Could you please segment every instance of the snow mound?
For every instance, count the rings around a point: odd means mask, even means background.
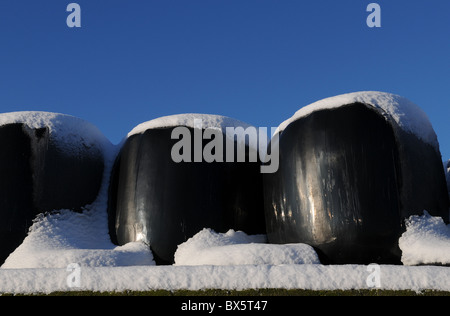
[[[425,142],[432,145],[437,151],[439,148],[437,137],[433,128],[427,116],[417,105],[405,98],[397,95],[383,92],[371,91],[357,92],[335,96],[318,101],[302,108],[295,113],[292,117],[280,124],[280,125],[275,133],[281,133],[289,124],[318,110],[331,109],[354,103],[362,103],[373,107],[382,111],[386,117],[394,120],[401,128],[407,132],[412,133]]]
[[[144,265],[154,265],[153,257],[148,246],[140,242],[130,243],[119,247],[111,243],[106,224],[106,213],[94,207],[79,214],[66,209],[55,213],[38,216],[24,241],[6,260],[1,268],[23,269],[28,268],[65,268],[71,263],[77,263],[85,267]]]
[[[247,235],[243,232],[239,231],[230,230],[226,233],[217,233],[210,229],[204,229],[179,246],[175,254],[175,265],[264,265],[301,264],[316,264],[320,263],[317,255],[313,248],[305,244],[287,244],[283,245],[267,244],[265,235]]]
[[[74,263],[84,267],[110,267],[142,265],[155,265],[151,255],[148,250],[148,246],[139,242],[127,244],[123,246],[110,249],[62,249],[58,250],[50,249],[46,249],[38,251],[27,251],[23,248],[15,253],[13,257],[3,264],[2,269],[9,269],[54,268],[65,268]]]
[[[118,247],[111,243],[105,225],[104,213],[93,209],[81,213],[77,213],[67,210],[63,210],[57,213],[38,216],[31,228],[29,234],[24,241],[6,260],[2,267],[18,269],[31,268],[65,268],[71,263],[78,263],[86,267],[142,265],[154,265],[153,257],[147,245],[137,242]]]
[[[55,144],[62,150],[72,152],[79,150],[81,151],[93,147],[99,148],[103,151],[110,150],[112,146],[111,143],[95,125],[76,117],[68,115],[57,113],[37,111],[20,111],[0,114],[0,126],[9,124],[20,123],[27,125],[30,129],[48,128],[51,139],[55,140]]]
[[[450,264],[450,225],[445,224],[441,217],[434,217],[424,210],[424,215],[420,216],[415,215],[410,217],[406,222],[406,232],[402,234],[399,240],[399,246],[402,251],[402,262],[406,265],[433,264],[441,264],[446,265]]]

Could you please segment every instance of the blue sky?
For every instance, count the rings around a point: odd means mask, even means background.
[[[260,127],[277,126],[301,107],[323,98],[354,91],[375,90],[399,94],[418,104],[427,114],[438,136],[443,159],[450,159],[450,0],[387,1],[341,0],[139,0],[84,0],[74,1],[52,0],[0,0],[0,112],[35,110],[58,112],[80,117],[98,126],[113,143],[118,143],[135,125],[161,116],[191,112],[226,115]],[[366,6],[374,1],[381,6],[382,28],[368,28]],[[81,28],[68,28],[66,7],[73,1],[81,6]]]

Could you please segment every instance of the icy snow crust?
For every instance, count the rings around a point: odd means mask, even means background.
[[[67,209],[54,214],[45,216],[41,215],[36,220],[29,235],[19,247],[10,255],[2,266],[2,268],[20,269],[65,268],[71,263],[77,263],[84,267],[108,267],[138,265],[153,265],[154,263],[152,255],[147,245],[139,242],[130,243],[123,246],[116,246],[110,242],[103,212],[87,211],[81,214],[72,212]]]
[[[111,143],[102,133],[97,127],[90,123],[79,118],[73,116],[57,113],[37,111],[20,111],[0,114],[0,127],[7,124],[20,123],[24,124],[33,129],[37,129],[47,127],[51,138],[60,149],[70,153],[80,151],[85,151],[86,148],[96,147],[103,151],[109,152],[112,147]]]
[[[265,235],[248,236],[244,233],[231,230],[225,233],[218,233],[206,228],[178,247],[176,254],[176,264],[171,266],[156,266],[148,246],[140,242],[129,243],[123,246],[117,246],[111,243],[108,232],[107,217],[107,193],[111,168],[119,147],[109,146],[110,142],[105,142],[109,149],[105,151],[105,170],[102,188],[95,202],[86,206],[82,214],[64,210],[37,216],[26,239],[7,259],[0,269],[0,293],[47,293],[55,291],[85,290],[92,291],[112,291],[165,289],[169,290],[186,289],[191,290],[214,289],[282,288],[289,289],[297,288],[314,290],[355,289],[369,289],[371,285],[367,281],[373,271],[364,265],[321,265],[313,249],[305,244],[267,245]],[[399,240],[405,266],[380,265],[380,288],[392,290],[410,289],[417,291],[425,289],[450,291],[450,267],[428,266],[406,266],[410,264],[437,263],[450,264],[449,252],[450,237],[449,228],[440,219],[425,214],[409,218],[406,232]],[[95,143],[104,143],[104,138],[92,127],[70,117],[62,115],[37,112],[25,112],[29,114],[0,115],[0,124],[25,122],[31,127],[49,126],[52,134],[63,142],[74,137],[80,140],[78,134],[85,130],[88,135],[81,134],[83,140],[90,140]],[[70,273],[66,266],[76,262],[81,268],[79,287],[71,287],[67,281]]]
[[[316,111],[320,110],[331,109],[355,103],[362,103],[373,107],[379,110],[388,119],[393,119],[401,128],[407,132],[412,133],[425,142],[432,145],[436,150],[440,150],[436,134],[427,116],[417,105],[405,98],[397,95],[383,92],[371,91],[357,92],[335,96],[318,101],[302,108],[295,113],[292,117],[280,124],[280,125],[275,133],[280,133],[291,123]]]

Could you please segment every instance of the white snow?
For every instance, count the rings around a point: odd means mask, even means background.
[[[172,290],[185,289],[189,290],[222,289],[236,290],[274,288],[320,290],[333,290],[368,289],[375,288],[369,282],[374,276],[370,266],[360,265],[328,265],[305,264],[293,265],[253,265],[219,266],[208,265],[198,266],[145,266],[123,267],[81,267],[80,274],[79,287],[70,287],[66,282],[71,273],[64,269],[0,269],[0,292],[7,293],[47,293],[55,291],[85,290],[90,291],[122,291],[129,290],[136,291],[160,289]],[[377,288],[391,290],[433,290],[450,291],[450,275],[448,267],[428,266],[413,267],[384,265],[380,265],[379,284]]]
[[[153,258],[148,246],[140,242],[129,243],[123,246],[116,246],[112,244],[105,226],[104,212],[99,212],[95,210],[88,210],[80,214],[67,210],[63,210],[57,213],[39,216],[31,228],[30,233],[23,242],[6,260],[1,268],[25,269],[38,268],[65,268],[71,263],[77,263],[84,267],[147,265],[154,264]]]
[[[248,236],[244,232],[231,230],[224,234],[215,232],[210,229],[204,229],[190,239],[178,246],[175,256],[175,265],[270,265],[293,264],[319,264],[320,262],[316,253],[313,248],[305,244],[289,244],[283,245],[267,244],[266,235],[258,235]]]
[[[424,215],[420,216],[411,216],[406,222],[407,231],[399,238],[399,246],[402,251],[402,263],[406,265],[433,264],[450,264],[450,225],[445,224],[441,217],[434,217],[424,210]]]
[[[142,133],[149,129],[162,128],[180,126],[184,126],[192,128],[198,128],[195,123],[195,120],[202,120],[202,128],[211,128],[220,129],[225,135],[226,127],[241,127],[245,128],[252,126],[246,123],[229,117],[219,115],[192,113],[187,113],[185,114],[179,114],[161,117],[142,123],[137,126],[129,132],[127,136],[129,137],[133,135]]]
[[[38,111],[20,111],[0,114],[0,126],[16,123],[22,123],[33,129],[48,127],[50,136],[57,146],[62,150],[72,152],[79,150],[84,150],[93,147],[100,149],[102,151],[107,151],[111,150],[112,144],[95,125],[76,117],[68,115],[57,113]]]
[[[92,291],[119,291],[132,290],[137,291],[157,289],[178,290],[228,289],[233,290],[272,288],[323,290],[371,289],[376,288],[391,290],[433,290],[450,291],[450,267],[430,266],[407,266],[379,265],[379,285],[373,282],[375,270],[370,265],[321,265],[309,246],[299,244],[289,245],[265,245],[265,235],[250,236],[231,230],[222,235],[206,228],[186,242],[180,245],[177,251],[177,264],[170,266],[155,266],[147,247],[139,243],[131,243],[121,247],[115,247],[109,243],[102,220],[89,213],[85,219],[81,214],[72,216],[64,211],[59,215],[42,216],[36,223],[21,251],[17,251],[0,270],[0,293],[47,293],[55,291],[85,290]],[[447,251],[449,242],[448,229],[437,219],[425,215],[410,218],[407,232],[402,237],[402,250],[407,249],[411,257],[439,255],[440,251]],[[73,273],[66,268],[71,261],[80,265],[79,284],[75,287],[66,281]],[[431,242],[419,247],[412,242],[429,238]],[[98,224],[85,228],[78,224],[89,224],[91,215]],[[28,269],[21,265],[21,260],[30,261]],[[99,228],[101,233],[94,233]]]
[[[426,114],[415,104],[406,98],[393,94],[383,92],[371,91],[363,91],[340,95],[324,99],[318,101],[302,108],[296,112],[293,116],[282,123],[280,125],[275,133],[281,133],[289,124],[318,110],[331,109],[358,102],[368,105],[380,110],[388,118],[392,119],[404,130],[415,135],[423,141],[432,145],[436,150],[440,150],[436,134]]]

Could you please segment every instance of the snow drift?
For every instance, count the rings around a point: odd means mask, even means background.
[[[24,241],[6,260],[2,267],[6,269],[32,269],[65,268],[72,263],[77,263],[83,267],[108,267],[142,265],[154,265],[153,256],[148,246],[140,242],[130,243],[123,246],[117,246],[111,243],[107,229],[106,211],[104,207],[89,207],[84,212],[78,213],[68,210],[63,210],[59,212],[46,215],[42,214],[36,218],[29,234]]]
[[[243,232],[239,231],[230,230],[226,233],[217,233],[209,229],[204,229],[190,239],[178,246],[175,256],[175,265],[270,265],[293,264],[316,264],[320,263],[316,253],[313,248],[305,244],[291,244],[281,245],[267,244],[266,235],[248,235]]]

